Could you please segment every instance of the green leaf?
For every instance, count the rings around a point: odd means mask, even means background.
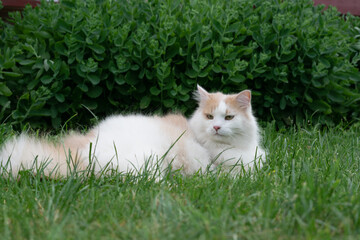
[[[325,114],[330,114],[332,111],[331,106],[326,102],[322,100],[315,100],[311,106],[311,108],[315,111],[319,111]]]
[[[88,73],[87,78],[93,85],[95,85],[99,84],[100,80],[100,77],[98,75],[94,74],[89,74]]]
[[[212,24],[215,30],[221,35],[224,33],[224,29],[220,23],[214,18],[213,20],[212,18]]]
[[[314,102],[313,101],[313,98],[307,93],[305,93],[304,96],[306,100],[310,103]]]
[[[27,88],[29,90],[33,90],[37,85],[40,81],[40,79],[38,78],[36,78],[34,79],[28,83]]]
[[[227,43],[231,43],[234,39],[234,38],[223,37],[222,40],[222,42]]]
[[[171,59],[176,56],[179,52],[179,48],[178,44],[176,44],[172,46],[167,48],[166,53],[166,59]]]
[[[71,24],[68,23],[64,20],[60,18],[58,21],[58,27],[60,32],[64,32],[71,33],[72,29],[72,28]],[[63,0],[61,3],[63,4]]]
[[[137,76],[136,72],[130,71],[126,73],[125,78],[126,83],[131,84],[129,85],[134,85],[138,83],[139,81],[138,74]]]
[[[176,37],[171,38],[167,43],[167,46],[172,46],[176,41],[177,40]]]
[[[88,88],[86,84],[85,83],[82,83],[77,85],[83,92],[87,92],[88,90]]]
[[[135,64],[133,65],[132,65],[130,69],[133,71],[135,71],[139,70],[140,66],[139,68],[139,65]]]
[[[190,98],[191,97],[187,94],[185,95],[181,95],[177,98],[180,98],[178,99],[184,102],[188,101]]]
[[[283,89],[275,87],[274,90],[277,94],[282,94],[283,93]]]
[[[84,52],[82,49],[80,52],[80,50],[76,52],[76,60],[79,62],[83,61],[84,53]]]
[[[285,109],[286,105],[286,100],[284,96],[283,95],[280,101],[280,109],[283,110]]]
[[[30,59],[27,59],[19,61],[20,66],[21,65],[25,65],[25,66],[33,64],[37,61],[35,60]]]
[[[95,100],[91,100],[87,99],[88,100],[84,100],[84,107],[85,105],[88,109],[93,110],[97,109],[98,105],[97,101],[96,103],[96,98]]]
[[[74,2],[70,0],[64,0],[59,3],[63,6],[61,7],[64,7],[65,9],[68,8],[72,9],[76,8],[75,2]]]
[[[7,97],[3,96],[0,95],[0,104],[2,107],[2,111],[1,110],[0,115],[1,117],[1,112],[8,108],[10,107],[10,102]]]
[[[296,51],[292,51],[291,53],[286,55],[282,55],[280,59],[279,58],[279,62],[284,63],[284,62],[288,62],[293,59],[296,55],[297,54]]]
[[[236,83],[240,83],[245,81],[246,80],[245,76],[244,76],[240,74],[236,74],[236,75],[230,78],[231,81]]]
[[[29,116],[43,117],[47,117],[51,116],[51,110],[49,109],[45,109],[41,108],[43,109],[35,109],[30,111]]]
[[[64,43],[63,45],[63,41],[59,42],[56,42],[54,47],[57,53],[63,55],[67,55],[67,48],[66,50]]]
[[[65,98],[63,94],[55,94],[55,97],[58,101],[59,102],[61,103],[65,101]]]
[[[165,99],[167,100],[163,100],[163,103],[165,107],[169,108],[173,106],[175,102],[173,99]]]
[[[48,71],[50,67],[49,64],[49,62],[46,58],[43,63],[43,67],[45,71]],[[40,67],[40,69],[39,72],[41,69]]]
[[[105,52],[105,48],[103,46],[96,44],[94,45],[89,45],[88,47],[92,49],[95,53],[99,54],[103,54]]]
[[[142,97],[142,98],[140,102],[140,109],[146,109],[149,105],[151,101],[151,98],[149,96],[146,96]]]
[[[3,68],[6,69],[14,67],[15,63],[16,62],[12,59],[8,60],[8,61],[3,63]],[[1,62],[0,64],[0,69],[1,67]]]
[[[48,39],[52,37],[52,35],[46,31],[38,31],[34,33],[35,35],[35,36],[44,38]]]
[[[61,118],[60,117],[56,117],[51,119],[53,128],[57,129],[58,128],[61,126]]]
[[[115,82],[119,85],[123,85],[125,83],[125,79],[124,76],[120,75],[119,75],[114,78]]]
[[[6,96],[11,96],[12,94],[11,90],[7,87],[5,83],[1,82],[0,83],[0,94]]]
[[[70,105],[66,103],[61,103],[63,104],[59,104],[57,107],[57,109],[60,113],[64,113],[69,109]]]
[[[191,69],[187,69],[186,72],[185,72],[188,77],[192,78],[196,78],[198,75],[198,74],[195,70]]]
[[[7,76],[12,77],[20,77],[24,75],[22,74],[13,72],[1,71],[0,72],[1,73]]]
[[[45,75],[41,77],[40,80],[43,84],[48,84],[52,82],[53,79],[54,78],[48,75]]]
[[[96,87],[92,87],[87,93],[88,96],[92,98],[96,98],[100,96],[101,95],[103,91],[101,87],[97,86]]]
[[[338,103],[343,103],[345,101],[345,97],[342,94],[335,90],[331,90],[327,93],[327,97],[332,101]]]
[[[154,86],[150,88],[150,93],[155,96],[158,96],[161,92],[162,91],[158,89],[158,88]]]
[[[222,69],[219,65],[215,64],[212,66],[212,70],[216,73],[221,73],[222,71]]]
[[[229,33],[238,32],[241,26],[241,22],[236,22],[230,25],[230,26],[226,28],[225,33]]]

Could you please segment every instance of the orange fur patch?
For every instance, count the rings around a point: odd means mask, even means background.
[[[177,153],[176,157],[180,167],[182,166],[186,168],[185,143],[186,139],[190,133],[190,129],[189,128],[187,119],[183,116],[179,114],[171,114],[161,117],[157,117],[155,118],[160,118],[163,122],[162,128],[167,134],[171,139],[171,144],[178,140],[170,152],[174,151]],[[181,136],[179,140],[178,138]]]
[[[208,99],[202,103],[200,103],[201,108],[202,107],[204,115],[205,114],[211,114],[218,106],[220,102],[224,97],[224,95],[223,94],[218,92],[219,93],[212,93],[208,95]]]
[[[186,118],[179,114],[170,114],[160,118],[167,124],[169,124],[173,126],[176,126],[182,129],[186,130],[188,128],[187,124],[188,125]]]
[[[203,114],[212,114],[214,110],[218,107],[221,101],[224,100],[226,106],[232,110],[242,114],[246,117],[249,118],[247,111],[241,105],[238,101],[237,98],[238,94],[233,94],[225,95],[219,92],[215,93],[209,93],[208,95],[208,99],[199,104],[202,109]],[[233,114],[231,113],[233,112],[228,109],[226,109],[226,114]]]
[[[236,94],[234,95],[228,95],[225,100],[226,105],[230,107],[232,109],[239,113],[243,114],[245,117],[249,118],[249,117],[246,110],[241,105],[237,100],[237,96]]]
[[[77,133],[73,133],[65,137],[62,143],[60,143],[55,146],[55,150],[56,154],[55,163],[57,162],[59,166],[59,170],[61,175],[66,175],[68,168],[67,162],[70,161],[70,168],[72,165],[77,167],[77,170],[82,170],[86,169],[86,165],[83,161],[84,156],[79,155],[79,149],[87,147],[92,139],[96,136],[93,132],[87,133],[89,134],[84,135]]]

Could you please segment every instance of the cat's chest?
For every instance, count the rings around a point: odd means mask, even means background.
[[[207,143],[205,147],[206,147],[208,151],[213,158],[217,157],[217,156],[222,154],[223,152],[228,150],[234,148],[234,147],[227,144],[223,144],[217,143],[216,144],[212,143]]]

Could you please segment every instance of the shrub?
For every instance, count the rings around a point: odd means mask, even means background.
[[[258,118],[266,121],[274,119],[279,123],[302,122],[308,115],[322,123],[335,123],[345,118],[351,120],[359,115],[359,96],[358,83],[360,76],[357,66],[359,59],[360,42],[356,37],[359,33],[354,26],[360,19],[349,15],[345,21],[335,9],[324,10],[320,7],[314,7],[311,0],[251,0],[217,1],[164,0],[132,1],[89,0],[84,1],[64,0],[57,4],[44,1],[37,8],[26,7],[22,17],[19,12],[12,15],[13,25],[6,25],[2,33],[3,44],[0,48],[0,102],[2,119],[6,118],[15,125],[20,125],[25,121],[35,127],[51,125],[56,128],[75,115],[71,122],[84,124],[89,123],[93,113],[100,117],[118,111],[166,112],[175,108],[187,115],[193,111],[195,104],[190,97],[197,83],[210,90],[220,90],[226,92],[236,92],[247,88],[252,89],[254,106]]]

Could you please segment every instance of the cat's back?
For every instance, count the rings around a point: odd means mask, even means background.
[[[159,121],[160,124],[162,129],[170,134],[174,134],[178,135],[179,133],[181,134],[189,129],[187,119],[183,116],[179,114],[170,114],[160,117],[155,117],[156,120]]]
[[[95,154],[100,165],[103,166],[111,159],[118,159],[120,170],[124,170],[133,166],[137,168],[142,166],[144,160],[151,156],[161,157],[182,134],[186,131],[187,125],[187,120],[183,117],[179,115],[153,116],[137,115],[115,115],[107,118],[89,132],[95,137],[91,141],[96,147]],[[177,144],[181,144],[183,140],[180,140]]]
[[[114,115],[109,117],[108,117],[99,123],[92,131],[96,136],[104,136],[108,137],[113,138],[117,136],[121,136],[121,138],[128,137],[137,136],[135,137],[143,136],[154,133],[159,131],[159,124],[155,121],[154,117],[143,115]]]
[[[115,140],[120,139],[129,142],[139,142],[146,141],[155,142],[161,140],[171,140],[178,137],[188,129],[187,119],[181,115],[177,114],[170,114],[163,116],[130,115],[114,115],[105,119],[96,127],[91,131],[93,135],[102,138],[106,138],[110,140]]]

